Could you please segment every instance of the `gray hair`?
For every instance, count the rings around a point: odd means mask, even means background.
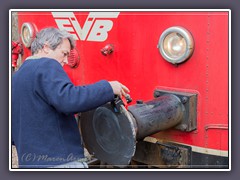
[[[72,50],[75,46],[75,41],[72,36],[71,34],[66,31],[57,29],[58,28],[49,27],[51,28],[47,28],[43,29],[38,33],[37,34],[34,40],[31,45],[31,51],[33,55],[37,53],[38,53],[39,50],[43,49],[44,44],[46,44],[47,43],[52,50],[55,50],[59,44],[60,45],[63,41],[63,39],[68,39],[70,43],[71,48]]]

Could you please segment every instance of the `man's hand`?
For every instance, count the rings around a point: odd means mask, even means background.
[[[130,92],[128,88],[124,85],[117,81],[111,81],[109,82],[113,90],[114,94],[119,96],[122,97],[120,96],[125,96],[127,95],[125,94]]]

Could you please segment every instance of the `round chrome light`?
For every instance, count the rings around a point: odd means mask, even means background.
[[[176,64],[181,63],[187,60],[192,55],[194,48],[194,42],[191,34],[189,31],[182,27],[175,26],[167,29],[163,32],[159,40],[158,47],[160,52],[164,59],[173,64]]]
[[[35,26],[31,23],[23,23],[21,29],[21,33],[20,35],[23,43],[25,47],[29,48],[30,47],[32,42],[36,35],[36,31]]]

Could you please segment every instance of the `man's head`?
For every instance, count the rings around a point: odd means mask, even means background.
[[[46,28],[42,30],[36,35],[36,37],[32,43],[31,48],[32,54],[41,57],[46,57],[51,58],[56,60],[62,65],[64,65],[64,63],[67,63],[67,59],[71,49],[75,48],[75,42],[72,36],[72,35],[65,31],[62,31],[58,29],[54,28]]]

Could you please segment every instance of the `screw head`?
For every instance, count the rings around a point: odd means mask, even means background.
[[[155,98],[160,97],[161,93],[158,91],[154,91],[154,96]]]
[[[188,98],[186,97],[182,97],[181,101],[184,105],[188,100]]]

